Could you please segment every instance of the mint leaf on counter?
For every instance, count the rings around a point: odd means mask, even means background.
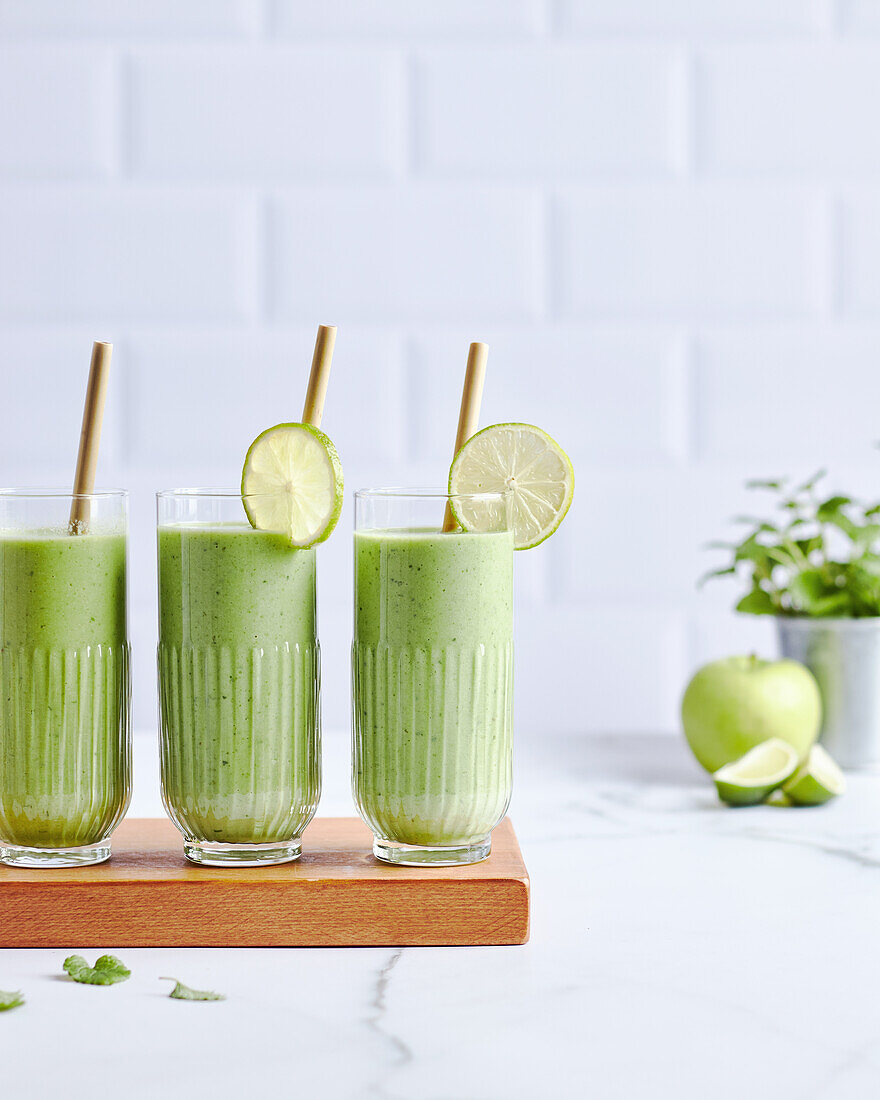
[[[77,954],[69,957],[64,961],[63,968],[75,982],[96,985],[110,985],[127,980],[130,976],[130,970],[116,957],[112,955],[105,955],[98,958],[94,967],[89,967],[85,959]]]
[[[21,992],[10,992],[0,991],[0,1011],[6,1011],[23,1005],[25,1001]]]
[[[172,999],[178,999],[190,1001],[217,1001],[226,1000],[225,995],[210,991],[204,991],[192,989],[173,977],[163,977],[159,980],[168,980],[176,983],[174,988],[169,995]]]

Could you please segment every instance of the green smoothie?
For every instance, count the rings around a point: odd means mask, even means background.
[[[167,810],[188,841],[229,846],[285,844],[299,837],[317,807],[320,785],[318,688],[319,658],[315,620],[316,563],[314,550],[293,550],[283,536],[241,524],[190,523],[158,527],[160,630],[159,660],[163,796]]]
[[[126,628],[126,543],[124,534],[58,534],[37,532],[24,534],[0,533],[0,802],[0,843],[29,848],[60,849],[95,845],[107,838],[124,814],[130,798],[129,689],[129,653]]]
[[[355,533],[355,637],[353,649],[354,733],[353,787],[358,808],[378,839],[406,845],[451,848],[485,842],[507,808],[511,786],[512,722],[512,599],[513,539],[511,533],[441,533],[436,530],[364,530]]]

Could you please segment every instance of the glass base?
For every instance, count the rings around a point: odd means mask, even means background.
[[[491,837],[488,835],[464,845],[446,846],[433,846],[411,845],[375,837],[372,851],[377,858],[388,863],[405,866],[448,866],[474,864],[488,858],[491,852]]]
[[[0,861],[12,867],[27,868],[63,868],[89,866],[101,863],[109,859],[111,855],[111,846],[108,840],[98,844],[66,848],[39,848],[5,844],[0,847]]]
[[[299,858],[302,850],[301,840],[297,839],[281,843],[259,844],[228,844],[184,839],[184,854],[191,862],[205,866],[224,866],[255,867],[290,862]]]

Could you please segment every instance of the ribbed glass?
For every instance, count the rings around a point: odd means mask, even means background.
[[[409,845],[461,846],[487,836],[504,815],[510,798],[512,762],[512,643],[440,648],[356,644],[353,648],[354,718],[354,786],[358,809],[377,836]]]
[[[254,529],[246,518],[241,495],[233,490],[177,490],[159,494],[158,542],[160,635],[158,658],[163,801],[170,816],[183,834],[185,855],[196,862],[250,865],[288,861],[300,855],[302,832],[316,811],[320,793],[320,653],[316,632],[316,551],[293,548],[282,534]]]
[[[491,832],[505,813],[511,795],[513,650],[512,635],[512,578],[513,538],[508,526],[508,504],[503,493],[451,498],[439,491],[373,490],[356,493],[355,572],[355,624],[352,657],[353,794],[361,815],[375,834],[374,854],[389,862],[418,864],[469,863],[488,856]],[[448,518],[461,514],[464,506],[484,520],[480,530],[464,531]]]
[[[126,811],[131,795],[129,710],[130,684],[128,644],[116,646],[87,646],[81,649],[7,648],[0,653],[0,678],[3,682],[0,766],[0,834],[9,844],[33,848],[71,848],[97,844],[109,836]]]
[[[163,798],[169,815],[186,837],[219,844],[265,844],[298,838],[316,811],[320,792],[318,703],[319,695],[319,648],[314,646],[266,646],[252,649],[223,646],[200,647],[159,644],[159,662]]]

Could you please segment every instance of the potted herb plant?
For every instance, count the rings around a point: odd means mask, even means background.
[[[825,706],[821,742],[844,767],[865,767],[880,764],[880,504],[868,505],[842,494],[825,495],[818,488],[825,475],[825,470],[792,489],[785,480],[753,480],[746,487],[776,495],[771,518],[739,517],[735,522],[745,524],[745,536],[737,541],[709,544],[729,551],[732,560],[703,579],[735,574],[747,582],[748,589],[735,606],[740,613],[775,615],[782,654],[808,665],[818,681]]]

